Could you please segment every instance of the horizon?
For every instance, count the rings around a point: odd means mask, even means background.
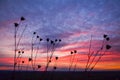
[[[30,71],[33,66],[31,67],[30,63],[29,63],[29,58],[31,57],[31,41],[33,36],[33,38],[35,42],[33,48],[34,49],[34,53],[37,53],[36,62],[34,66],[36,68],[39,65],[40,69],[36,69],[36,71],[44,71],[46,66],[46,60],[48,59],[46,57],[47,56],[47,51],[46,51],[47,45],[49,45],[50,49],[53,49],[48,55],[51,56],[51,53],[54,52],[53,56],[52,56],[51,63],[49,64],[48,71],[51,70],[52,72],[53,68],[57,68],[56,71],[74,71],[74,67],[76,69],[76,71],[84,71],[86,67],[87,61],[88,60],[88,54],[90,52],[92,53],[93,52],[93,55],[92,58],[94,58],[94,56],[98,58],[95,59],[95,61],[93,61],[93,64],[91,64],[90,70],[96,61],[102,54],[98,54],[96,55],[94,53],[96,53],[101,48],[101,45],[104,39],[104,35],[107,35],[108,38],[110,38],[110,40],[109,41],[105,41],[106,43],[104,45],[107,45],[107,44],[111,45],[111,49],[106,51],[105,54],[95,66],[94,68],[93,71],[120,71],[120,49],[119,48],[120,47],[120,8],[119,5],[120,5],[120,1],[119,0],[98,0],[97,2],[96,0],[89,1],[89,0],[84,0],[83,2],[82,0],[54,0],[54,1],[44,0],[43,2],[42,0],[29,1],[29,0],[19,0],[18,2],[17,0],[2,0],[0,1],[0,32],[2,33],[0,34],[0,70],[13,70],[13,66],[14,66],[14,47],[16,46],[14,45],[14,29],[15,29],[15,26],[14,23],[21,23],[19,24],[19,28],[17,32],[18,32],[16,40],[19,41],[19,37],[20,37],[21,33],[24,30],[25,26],[26,26],[25,32],[24,32],[17,50],[17,57],[20,50],[20,53],[22,53],[22,51],[24,51],[24,54],[23,53],[20,61],[24,61],[23,64],[22,63],[20,63],[20,67],[15,67],[22,70],[21,71]],[[56,41],[55,52],[53,47],[51,47],[51,44],[47,44],[47,41],[46,40],[48,37],[50,40],[54,40],[57,39],[57,40],[60,40],[61,39],[61,41],[57,43],[57,41]],[[39,42],[36,37],[38,36],[43,39],[43,40],[39,43]],[[21,17],[25,18],[25,20],[24,21],[20,21]],[[76,53],[75,56],[71,54],[71,52]],[[91,50],[89,50],[90,49],[90,41],[91,41]],[[35,57],[36,56],[36,54],[33,54],[33,57]],[[36,32],[35,36],[34,36],[34,32]],[[28,69],[26,68],[28,64]],[[71,70],[68,69],[70,67],[71,68]],[[58,57],[58,60],[55,58]],[[105,49],[101,53],[103,52],[103,54]],[[70,60],[73,62],[70,62]],[[76,50],[77,52],[74,51]],[[91,38],[93,39],[91,40]],[[39,48],[39,50],[37,48]],[[73,59],[71,60],[71,58]],[[90,61],[92,61],[91,59]],[[70,65],[72,66],[70,67]],[[40,44],[40,46],[39,45]],[[74,58],[75,57],[75,59]]]

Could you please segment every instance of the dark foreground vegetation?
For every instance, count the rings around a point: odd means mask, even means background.
[[[29,71],[25,71],[17,72],[16,70],[15,75],[13,79],[13,71],[0,71],[0,80],[120,80],[120,71],[104,71],[96,72],[98,71],[94,72],[88,72],[90,73],[86,72],[88,73],[84,72],[65,72],[61,71],[49,72],[51,71],[47,72],[37,72]]]

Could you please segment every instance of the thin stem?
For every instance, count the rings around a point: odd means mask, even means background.
[[[72,57],[73,52],[70,53],[72,53],[70,59],[69,69],[68,70],[70,71],[72,60],[73,55]]]
[[[51,49],[51,53],[49,61],[47,63],[45,72],[46,71],[47,71],[49,64],[51,60],[52,56],[54,52],[53,50],[54,48],[54,44],[53,47]]]
[[[91,46],[92,40],[92,34],[91,36],[90,43],[88,55],[88,58],[85,70],[86,72],[88,65],[91,55],[90,57],[91,50]]]
[[[105,55],[105,51],[106,52],[105,50],[103,54],[101,54],[101,55],[98,59],[90,70],[91,71],[92,71],[98,62],[99,62],[103,55]]]
[[[27,24],[24,29],[23,30],[23,31],[20,36],[16,47],[18,48],[19,45],[23,35],[27,27]]]
[[[39,48],[40,44],[40,40],[39,42],[39,46],[38,44],[37,49],[34,62],[34,67],[36,64],[36,60]]]
[[[103,40],[101,48],[97,51],[89,65],[88,64],[87,71],[89,68],[93,63],[99,53],[101,53],[102,48],[103,50],[104,44],[104,40]]]
[[[14,43],[15,48],[14,53],[15,51],[14,58],[14,70],[15,72],[16,62],[16,26],[15,28],[14,37],[15,41],[15,45]]]
[[[74,53],[71,64],[69,70],[70,71],[74,62],[75,56],[77,54]]]

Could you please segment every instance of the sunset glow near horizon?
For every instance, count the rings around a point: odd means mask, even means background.
[[[36,60],[36,66],[37,64],[41,65],[41,67],[40,71],[44,70],[46,63],[46,51],[47,45],[46,38],[50,38],[51,40],[60,39],[62,40],[57,47],[54,52],[52,60],[54,62],[51,62],[49,70],[54,66],[55,62],[55,56],[59,57],[56,63],[57,70],[63,71],[67,71],[70,64],[71,55],[71,51],[77,50],[76,57],[74,60],[72,69],[73,68],[77,60],[77,63],[76,70],[84,70],[85,67],[87,62],[90,43],[91,36],[92,34],[91,52],[94,51],[98,51],[101,46],[103,38],[103,34],[107,34],[110,38],[109,44],[113,47],[109,50],[108,50],[95,67],[94,70],[120,70],[120,5],[120,1],[118,0],[64,0],[32,0],[34,1],[26,0],[0,0],[0,54],[0,70],[13,70],[14,44],[14,23],[20,23],[19,27],[18,36],[19,38],[24,26],[28,25],[21,40],[21,45],[20,43],[19,49],[23,49],[24,50],[24,54],[22,56],[21,60],[25,62],[25,63],[20,66],[23,66],[24,71],[27,68],[24,68],[28,63],[28,59],[31,55],[31,41],[34,31],[38,35],[44,40],[40,42],[40,46]],[[21,16],[25,17],[25,21],[20,22],[20,21]],[[36,39],[36,44],[37,46],[38,42]],[[34,47],[35,50],[38,47]]]

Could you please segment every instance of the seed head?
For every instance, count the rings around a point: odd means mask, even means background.
[[[17,27],[18,27],[19,24],[18,23],[14,23],[14,26]]]
[[[18,53],[21,53],[21,51],[18,51]]]
[[[106,40],[109,41],[110,39],[111,38],[107,37]]]
[[[32,61],[32,58],[29,58],[29,61]]]
[[[44,39],[40,38],[40,42],[41,41]]]
[[[58,60],[58,57],[56,57],[56,60]]]
[[[38,65],[38,68],[41,68],[41,65]]]
[[[106,38],[107,36],[108,35],[104,34],[103,37]]]
[[[59,39],[59,42],[61,42],[61,39]]]
[[[54,66],[53,69],[54,69],[58,68]]]
[[[21,20],[22,21],[26,20],[25,19],[22,15]]]
[[[25,51],[22,51],[22,55],[24,52]]]
[[[39,36],[36,37],[39,38]]]
[[[37,32],[33,32],[34,36],[36,33]]]
[[[51,60],[48,61],[51,62]]]
[[[53,44],[55,42],[51,40],[51,44]]]
[[[110,49],[112,47],[110,45],[106,45],[106,49]]]
[[[50,39],[48,38],[46,40],[48,43]]]
[[[21,62],[24,63],[24,61]]]
[[[74,53],[77,53],[76,49],[75,51],[74,49]]]
[[[73,54],[72,50],[71,53],[72,54]]]
[[[55,43],[56,42],[59,40],[55,39]]]

